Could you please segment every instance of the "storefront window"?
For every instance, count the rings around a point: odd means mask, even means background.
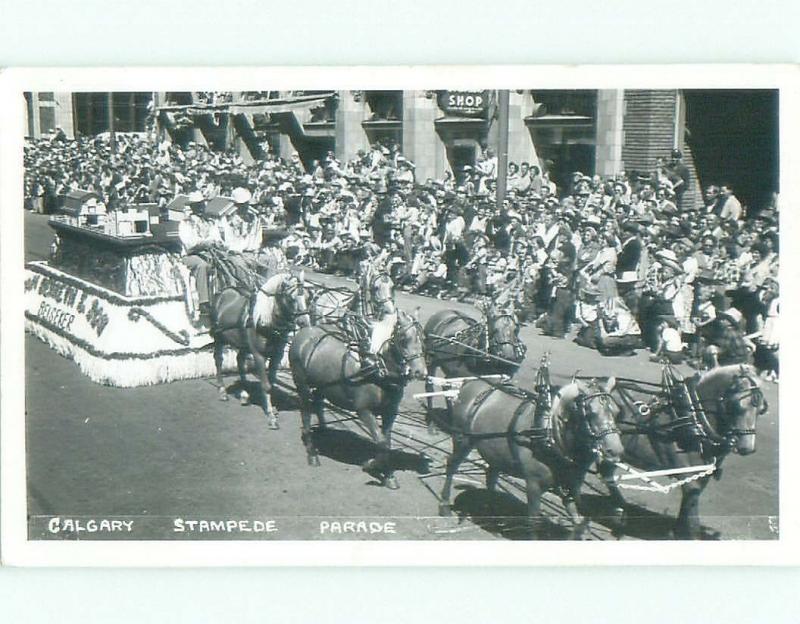
[[[371,113],[370,121],[377,121],[381,120],[390,121],[398,121],[402,120],[402,105],[403,91],[367,91],[366,97]]]
[[[535,103],[539,105],[536,112],[536,116],[550,115],[567,116],[580,116],[595,119],[597,104],[597,90],[536,90],[531,92]]]
[[[578,171],[590,175],[595,173],[597,97],[597,90],[535,90],[531,92],[534,102],[534,113],[525,119],[542,166],[549,174],[551,179],[562,189],[569,190],[572,173]]]

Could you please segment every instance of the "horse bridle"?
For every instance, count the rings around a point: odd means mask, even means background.
[[[422,348],[419,353],[412,354],[411,356],[407,356],[397,344],[395,338],[401,335],[405,335],[410,329],[415,328],[422,334],[422,329],[420,324],[413,318],[407,322],[402,324],[398,323],[396,324],[389,343],[389,347],[394,353],[399,365],[403,369],[402,378],[407,379],[409,375],[410,363],[415,360],[421,358],[425,359],[424,341],[421,341]]]
[[[516,357],[520,362],[524,359],[527,349],[523,342],[515,335],[513,340],[497,339],[496,337],[498,333],[497,326],[498,319],[508,318],[515,326],[517,322],[516,318],[513,314],[507,313],[491,317],[491,323],[487,318],[487,324],[490,329],[490,334],[487,343],[487,348],[491,354],[497,355],[502,347],[506,345],[511,345],[514,351]]]
[[[307,308],[306,311],[298,311],[295,309],[290,309],[282,297],[276,297],[278,306],[281,311],[281,315],[286,318],[287,324],[280,327],[275,327],[276,333],[286,332],[292,329],[296,323],[297,319],[306,315],[310,315],[310,311]],[[280,292],[291,298],[298,289],[302,288],[300,281],[295,278],[282,282],[280,288]]]
[[[575,401],[584,434],[591,440],[593,449],[596,454],[600,452],[600,443],[606,436],[621,433],[612,417],[611,424],[603,428],[598,428],[593,424],[588,416],[589,411],[588,406],[590,402],[596,399],[604,398],[609,400],[613,404],[614,400],[611,394],[606,391],[599,391],[589,394],[579,394]]]
[[[727,406],[736,404],[749,397],[751,406],[759,408],[757,415],[762,415],[766,413],[768,409],[768,403],[763,394],[762,390],[748,374],[742,373],[736,379],[744,379],[751,383],[750,387],[742,390],[729,389],[720,397],[719,402],[722,414],[728,413]],[[756,427],[744,429],[732,427],[726,430],[722,435],[726,437],[735,437],[747,435],[756,435]]]

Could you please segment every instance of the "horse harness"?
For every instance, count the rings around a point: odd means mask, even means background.
[[[703,457],[721,458],[728,454],[734,445],[736,436],[756,433],[754,429],[731,428],[721,433],[716,430],[709,420],[694,383],[679,376],[668,362],[662,372],[662,381],[659,394],[648,403],[633,400],[627,391],[618,384],[617,390],[626,405],[637,410],[642,417],[648,419],[645,425],[635,421],[619,420],[620,424],[632,427],[622,434],[643,434],[662,442],[676,442],[684,450],[694,444],[698,445]],[[762,405],[759,414],[766,412],[767,404],[761,390],[756,384],[744,390],[730,389],[717,399],[717,413],[726,413],[726,407],[730,402],[750,397],[752,406]],[[669,423],[657,423],[658,414],[665,410],[669,416]],[[721,470],[714,475],[719,478]],[[750,378],[743,374],[738,377]]]
[[[352,375],[347,375],[345,371],[348,358],[352,356],[357,345],[352,342],[350,333],[344,327],[340,327],[340,332],[326,330],[317,340],[309,352],[303,365],[304,370],[308,368],[318,348],[326,338],[333,338],[345,343],[348,347],[342,357],[340,365],[341,369],[341,378],[337,380],[323,384],[314,385],[315,390],[343,383],[353,385],[367,381],[379,386],[385,386],[391,389],[396,389],[402,387],[407,379],[405,375],[386,375],[379,380],[373,379],[374,368],[361,368]],[[400,360],[404,364],[424,356],[424,354],[415,354],[408,358],[403,355],[395,345],[394,341],[390,339],[390,348],[395,350]],[[418,323],[413,319],[404,324],[398,324],[395,328],[393,335],[405,332]]]
[[[554,424],[549,414],[552,406],[549,372],[544,365],[538,369],[535,387],[537,392],[529,392],[510,384],[495,384],[485,380],[490,385],[475,396],[466,417],[465,430],[452,432],[457,436],[461,436],[472,441],[477,441],[496,438],[507,438],[511,455],[517,465],[521,464],[516,447],[522,446],[541,456],[574,467],[578,462],[567,454],[558,434],[558,423]],[[505,432],[474,433],[473,428],[480,408],[493,393],[498,390],[522,400],[514,411],[510,422]],[[612,398],[609,393],[601,391],[595,393],[579,396],[575,402],[579,411],[577,420],[582,424],[583,429],[582,433],[591,440],[592,453],[594,457],[600,452],[599,443],[605,436],[618,431],[615,426],[596,430],[587,416],[587,406],[592,400],[602,397]],[[534,426],[528,429],[515,430],[521,417],[526,414],[532,403],[534,407]]]
[[[478,351],[484,351],[490,355],[499,352],[501,347],[505,345],[511,345],[517,358],[521,361],[527,352],[527,348],[521,340],[512,340],[496,339],[496,320],[502,318],[508,318],[516,322],[514,315],[509,313],[499,315],[494,317],[495,323],[490,324],[488,320],[481,322],[458,312],[453,316],[445,320],[444,327],[456,321],[463,321],[467,326],[446,339],[439,338],[438,342],[445,344],[456,344],[461,341],[466,347],[474,348]],[[437,332],[429,332],[433,334],[441,334],[441,326],[435,328]],[[491,361],[492,357],[485,357],[485,361]],[[480,359],[477,354],[474,359]]]

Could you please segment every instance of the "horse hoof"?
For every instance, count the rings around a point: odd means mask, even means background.
[[[385,477],[374,459],[372,459],[362,464],[362,471],[368,474],[374,478],[385,484]]]
[[[279,424],[277,420],[273,420],[268,423],[268,428],[271,430],[279,430],[280,428]]]
[[[250,400],[249,395],[246,393],[241,393],[239,397],[239,401],[241,406],[245,406],[249,404]]]
[[[452,516],[452,511],[450,503],[440,503],[438,508],[438,512],[440,516],[445,517]]]
[[[393,475],[384,478],[384,486],[391,490],[395,490],[399,489],[399,484],[396,477]]]
[[[318,456],[316,455],[309,455],[307,459],[308,459],[308,464],[309,466],[318,467],[320,466],[320,461]]]
[[[229,399],[227,392],[223,389],[222,388],[219,392],[218,396],[219,400],[223,402],[227,402]]]

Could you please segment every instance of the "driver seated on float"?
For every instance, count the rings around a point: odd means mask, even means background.
[[[356,331],[362,370],[374,371],[379,378],[385,376],[385,369],[379,353],[380,349],[392,337],[398,318],[397,309],[394,299],[394,286],[384,264],[388,258],[388,251],[379,247],[372,242],[364,247],[364,258],[359,266],[359,276],[357,300],[357,309],[369,330],[368,336],[365,332]]]
[[[229,251],[243,254],[254,261],[261,249],[263,234],[263,220],[256,210],[250,204],[252,197],[251,191],[240,187],[233,190],[232,197],[236,210],[229,216],[223,219],[221,223],[225,245]]]
[[[222,235],[220,225],[215,219],[209,218],[206,214],[206,201],[201,191],[194,191],[189,194],[187,205],[190,212],[180,223],[178,229],[179,238],[182,245],[183,254],[182,262],[190,271],[194,278],[198,304],[199,315],[198,324],[207,328],[211,326],[210,288],[210,263],[203,257],[202,252],[214,247],[222,246]]]
[[[231,254],[230,260],[235,263],[237,253],[244,259],[242,271],[254,271],[267,279],[276,273],[288,270],[288,262],[278,243],[287,234],[282,230],[264,231],[265,219],[251,204],[252,194],[248,189],[240,187],[233,190],[232,197],[236,210],[221,222],[225,246]]]

